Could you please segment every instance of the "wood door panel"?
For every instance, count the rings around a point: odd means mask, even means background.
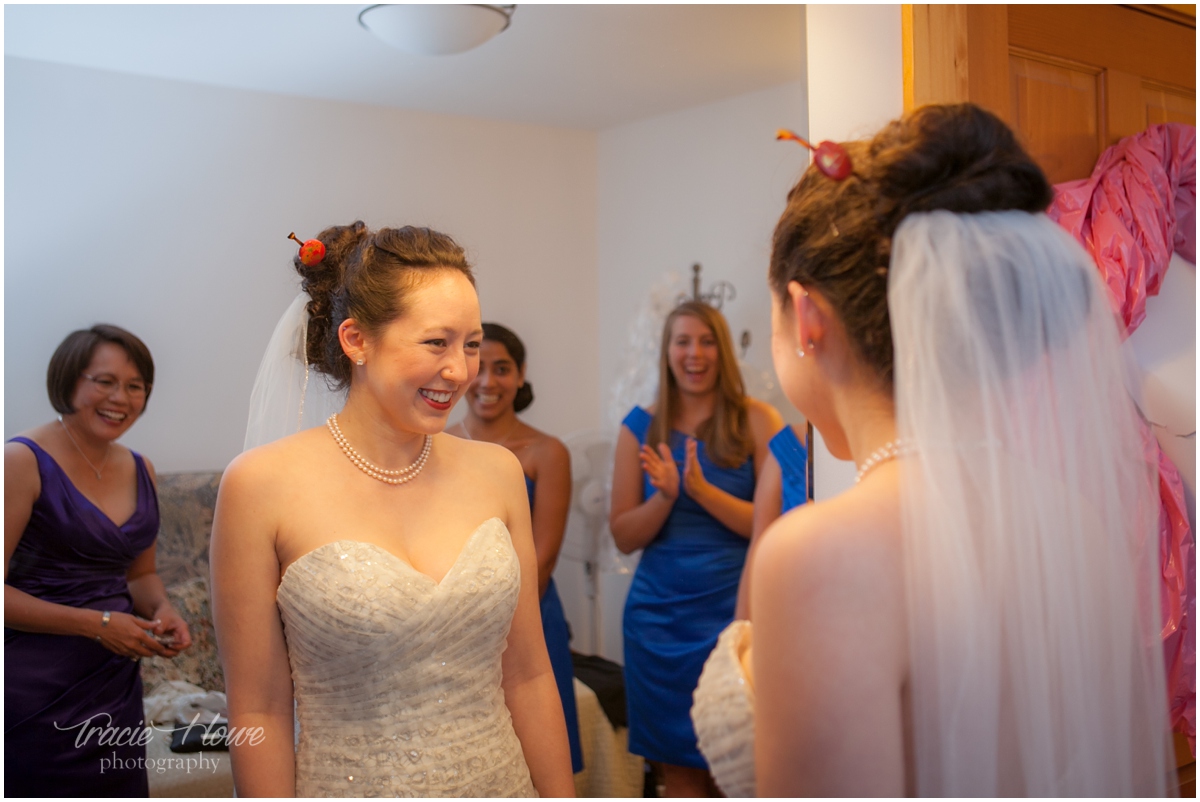
[[[1151,80],[1195,90],[1195,29],[1128,8],[1112,5],[1069,5],[1011,4],[1007,6],[1009,45],[1016,47],[1051,54],[1070,60],[1123,71]]]
[[[1100,153],[1102,130],[1100,122],[1100,72],[1084,65],[1069,66],[1062,63],[1053,63],[1014,53],[1010,57],[1011,123],[1030,154],[1039,162],[1052,184],[1088,176]]]
[[[1145,126],[1170,122],[1177,122],[1195,126],[1196,116],[1195,92],[1189,93],[1185,90],[1165,86],[1149,82],[1143,82],[1141,89],[1145,113]]]

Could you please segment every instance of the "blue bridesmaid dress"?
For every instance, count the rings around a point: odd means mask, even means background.
[[[791,426],[785,426],[769,441],[768,446],[781,468],[782,480],[782,497],[781,514],[805,503],[808,499],[807,486],[808,464],[808,452],[806,447],[797,437]]]
[[[584,769],[573,680],[574,674],[569,642],[570,633],[553,578],[551,578],[541,599],[540,608],[545,641],[562,704],[567,727],[573,772],[577,773]],[[526,475],[525,479],[532,512],[535,493],[535,482]]]
[[[682,489],[663,527],[644,549],[628,593],[623,620],[626,688],[629,724],[629,751],[645,758],[680,766],[707,769],[707,764],[699,751],[690,715],[693,693],[703,666],[723,629],[733,620],[738,587],[749,542],[713,517]],[[708,459],[703,442],[698,443],[698,459],[707,481],[737,498],[751,502],[756,482],[752,458],[733,469],[720,467]],[[646,410],[636,406],[622,422],[644,445],[652,417]],[[670,448],[682,475],[687,437],[672,431]],[[644,476],[644,499],[657,491]]]

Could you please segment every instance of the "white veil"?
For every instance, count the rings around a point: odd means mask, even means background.
[[[306,359],[306,349],[309,296],[302,291],[292,302],[276,325],[261,362],[251,396],[244,450],[248,450],[311,427],[323,424],[328,416],[340,410],[345,401],[345,392],[330,389],[323,375],[311,370]]]
[[[922,796],[1161,796],[1170,769],[1165,684],[1159,638],[1156,476],[1145,458],[1134,408],[1125,389],[1125,366],[1103,286],[1087,254],[1048,217],[1017,212],[962,215],[942,211],[909,215],[895,234],[889,280],[889,303],[895,351],[895,390],[898,433],[912,449],[903,463],[903,507],[916,791]]]

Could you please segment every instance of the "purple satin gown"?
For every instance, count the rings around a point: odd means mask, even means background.
[[[143,730],[142,691],[139,664],[85,637],[25,632],[4,628],[5,698],[4,710],[5,796],[148,796],[144,743],[137,743]],[[77,490],[56,462],[33,441],[18,437],[36,455],[42,487],[28,524],[10,561],[7,584],[45,601],[83,608],[133,613],[133,605],[125,574],[132,562],[155,542],[159,524],[158,500],[143,459],[134,453],[137,477],[137,506],[129,520],[118,526]]]

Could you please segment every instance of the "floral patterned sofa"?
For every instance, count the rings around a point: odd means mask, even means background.
[[[188,623],[194,645],[174,659],[146,658],[141,663],[145,696],[151,696],[168,681],[184,681],[208,691],[226,691],[217,652],[208,592],[208,549],[220,472],[163,474],[158,475],[158,493],[161,523],[157,546],[157,567],[171,601]],[[188,796],[233,797],[233,783],[228,753],[221,750],[179,755],[169,750],[171,736],[169,732],[159,732],[147,748],[147,764],[151,796]]]

